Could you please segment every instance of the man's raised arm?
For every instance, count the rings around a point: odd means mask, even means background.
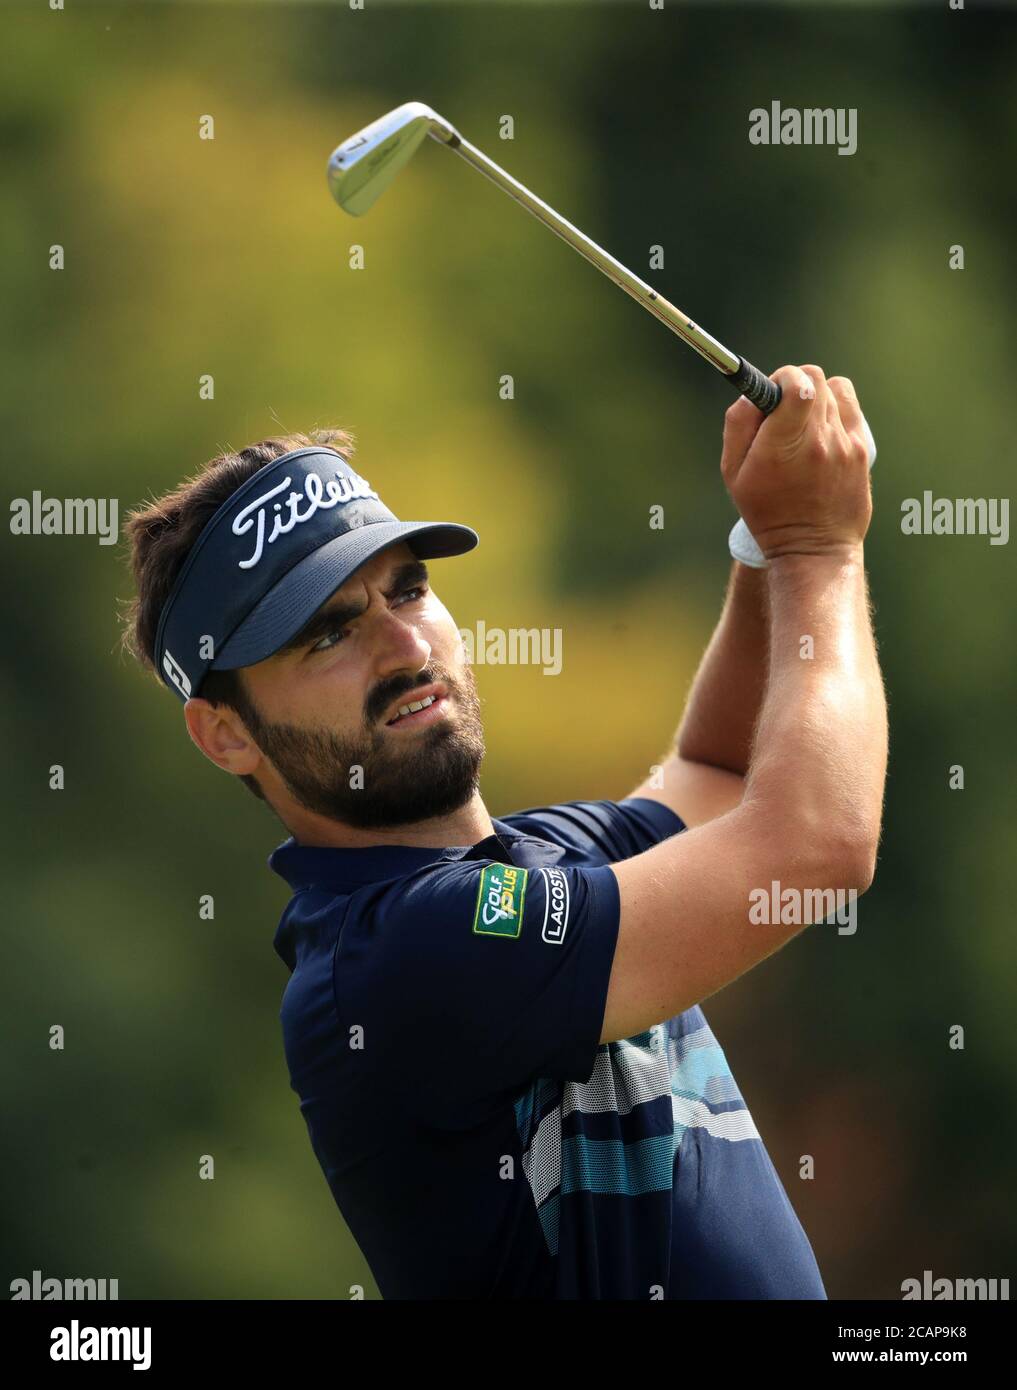
[[[742,801],[734,810],[613,866],[622,906],[601,1042],[628,1037],[694,1005],[777,950],[803,926],[750,921],[751,894],[777,882],[809,900],[825,890],[865,891],[874,875],[887,755],[886,707],[871,625],[862,546],[871,512],[867,450],[852,384],[811,366],[776,372],[784,394],[780,407],[760,426],[744,458],[725,451],[725,483],[770,563],[766,573],[770,618],[768,678]],[[731,413],[756,409],[741,399]]]

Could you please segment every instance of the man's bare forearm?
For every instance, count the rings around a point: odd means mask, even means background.
[[[744,775],[748,769],[753,733],[765,693],[768,668],[769,625],[767,576],[765,570],[756,570],[734,562],[722,614],[697,671],[674,744],[681,758],[714,766]]]
[[[767,817],[781,816],[781,807],[793,808],[793,833],[802,842],[812,839],[838,842],[874,860],[880,825],[887,758],[887,710],[872,625],[862,548],[860,544],[849,553],[824,555],[793,554],[771,559],[768,574],[771,650],[768,685],[745,789],[745,808],[762,807]]]
[[[769,674],[742,799],[733,809],[611,866],[619,885],[622,914],[600,1041],[623,1038],[698,1003],[779,949],[806,925],[832,912],[829,892],[864,893],[873,882],[886,762],[886,715],[859,542],[855,548],[771,558],[767,576],[771,616]],[[760,890],[769,895],[775,880],[802,910],[761,923],[750,910]]]

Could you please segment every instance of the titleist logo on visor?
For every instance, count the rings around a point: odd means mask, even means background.
[[[281,535],[288,533],[301,523],[310,519],[318,510],[330,508],[360,498],[378,498],[378,494],[365,479],[355,475],[324,479],[314,472],[305,475],[303,492],[291,491],[285,501],[271,501],[291,486],[292,479],[288,477],[271,489],[253,500],[238,513],[232,524],[232,532],[240,537],[255,529],[254,550],[250,557],[237,563],[241,569],[250,569],[257,565],[263,556],[265,544],[270,545]],[[271,532],[265,541],[266,517],[271,507],[275,514]],[[307,502],[306,510],[301,511],[302,502]]]

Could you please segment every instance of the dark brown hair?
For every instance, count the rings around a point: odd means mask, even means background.
[[[332,447],[349,461],[355,449],[354,436],[347,431],[329,428],[269,438],[235,452],[225,451],[207,462],[199,472],[164,495],[129,512],[124,526],[136,595],[123,606],[123,647],[159,679],[155,666],[155,641],[160,615],[186,557],[212,514],[243,484],[260,469],[293,449],[318,446]],[[209,671],[200,688],[200,696],[215,706],[225,705],[235,710],[246,723],[257,723],[240,671]],[[259,798],[265,799],[255,777],[243,775],[240,780]]]

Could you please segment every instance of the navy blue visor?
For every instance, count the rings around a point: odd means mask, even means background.
[[[155,640],[157,673],[182,701],[197,695],[208,670],[231,670],[266,660],[287,643],[359,566],[384,547],[403,540],[420,560],[461,554],[475,547],[480,538],[472,528],[453,523],[398,520],[369,485],[338,452],[325,446],[294,450],[260,469],[224,502],[201,531],[180,572],[162,612]]]

